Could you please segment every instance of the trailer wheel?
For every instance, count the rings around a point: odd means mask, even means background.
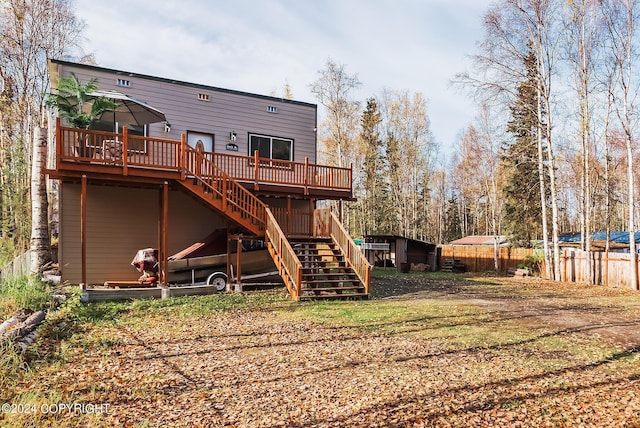
[[[216,289],[218,291],[222,291],[226,290],[226,288],[227,278],[225,274],[218,272],[211,274],[207,279],[207,285],[213,285]]]

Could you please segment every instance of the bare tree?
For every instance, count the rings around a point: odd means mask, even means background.
[[[23,250],[28,244],[30,232],[34,233],[32,242],[45,242],[48,238],[47,217],[31,213],[40,224],[29,227],[31,217],[29,208],[32,197],[37,199],[33,205],[38,212],[47,206],[46,192],[37,191],[31,194],[29,183],[33,173],[39,181],[42,170],[32,170],[30,165],[43,166],[44,162],[32,159],[32,155],[40,155],[42,150],[32,150],[32,142],[41,138],[34,138],[34,130],[41,126],[43,97],[49,88],[49,81],[47,59],[52,58],[61,58],[73,48],[77,47],[83,24],[74,17],[71,0],[5,0],[0,3],[3,9],[0,19],[0,74],[4,79],[6,88],[3,95],[10,99],[9,103],[1,103],[3,121],[0,127],[2,145],[0,149],[4,163],[3,193],[0,197],[4,212],[5,207],[13,220],[2,231],[13,237],[16,250]],[[35,250],[43,254],[48,250],[39,246]],[[13,194],[6,194],[8,188]]]
[[[311,86],[311,91],[319,102],[325,109],[326,116],[323,122],[321,140],[323,144],[325,157],[330,164],[342,167],[349,166],[350,162],[354,161],[359,151],[357,145],[359,111],[360,107],[358,102],[353,99],[353,91],[361,85],[357,75],[348,75],[345,65],[339,65],[331,59],[328,59],[324,70],[319,71],[320,77]]]
[[[591,160],[594,156],[594,149],[592,139],[592,111],[591,107],[595,82],[594,75],[596,71],[596,67],[601,26],[601,17],[598,2],[594,0],[575,0],[566,4],[567,20],[566,25],[568,58],[573,70],[578,109],[578,138],[580,142],[580,211],[581,246],[586,255],[585,260],[586,281],[591,284],[595,282],[594,273],[590,262],[591,245],[593,200],[594,187],[592,181]]]
[[[508,106],[515,100],[518,84],[527,79],[527,69],[521,65],[527,64],[527,56],[533,49],[537,62],[537,82],[538,104],[531,107],[538,117],[539,175],[542,216],[543,242],[548,277],[552,276],[550,270],[553,265],[553,277],[559,278],[558,209],[555,171],[556,165],[552,135],[553,121],[552,78],[556,68],[557,46],[558,2],[553,0],[504,0],[493,5],[485,15],[485,37],[480,47],[481,52],[473,57],[477,75],[473,76],[466,74],[458,76],[458,81],[478,92],[489,105],[498,101]],[[552,263],[548,240],[547,204],[551,205],[553,256]],[[547,200],[545,177],[549,179],[550,198]]]
[[[382,133],[386,141],[385,153],[389,173],[390,189],[397,227],[396,232],[413,238],[425,235],[419,226],[425,224],[424,217],[425,213],[420,208],[426,196],[426,187],[436,148],[430,130],[430,122],[426,108],[426,101],[421,93],[410,94],[406,91],[394,91],[386,89],[381,97]]]
[[[609,35],[609,45],[611,60],[615,67],[616,75],[616,87],[613,92],[614,100],[614,109],[624,134],[627,154],[628,218],[630,262],[630,282],[633,289],[638,290],[638,272],[635,239],[635,207],[634,154],[634,146],[635,128],[637,121],[635,96],[638,90],[638,86],[635,66],[636,52],[635,39],[638,22],[638,0],[603,0],[602,4],[605,9],[605,13]]]

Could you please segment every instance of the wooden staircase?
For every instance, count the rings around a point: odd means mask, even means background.
[[[251,234],[261,237],[265,234],[266,205],[243,186],[233,179],[199,152],[189,147],[186,151],[185,168],[185,179],[178,181],[183,187],[210,205],[228,219],[237,224]]]
[[[299,299],[331,299],[364,298],[368,297],[365,286],[356,273],[347,262],[345,256],[341,250],[331,238],[315,237],[311,238],[290,240],[291,246],[301,264],[302,273],[299,294]]]
[[[316,210],[314,217],[317,229],[315,234],[322,237],[312,237],[290,241],[282,231],[274,216],[267,206],[257,197],[194,149],[188,148],[185,152],[183,178],[178,181],[181,186],[204,201],[227,218],[251,234],[264,239],[281,277],[294,300],[361,298],[369,297],[369,265],[335,216],[327,210]]]

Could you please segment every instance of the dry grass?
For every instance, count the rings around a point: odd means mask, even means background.
[[[9,426],[24,424],[66,426],[233,426],[237,427],[304,426],[638,426],[640,419],[640,341],[636,332],[640,323],[640,295],[627,291],[498,278],[412,274],[407,276],[377,275],[373,285],[377,297],[368,301],[292,303],[282,290],[257,294],[73,307],[47,328],[48,336],[31,356],[35,370],[18,375],[12,388],[2,391],[1,402],[33,406],[35,413],[5,413],[3,422]],[[64,411],[44,414],[52,403],[99,404],[101,412]]]

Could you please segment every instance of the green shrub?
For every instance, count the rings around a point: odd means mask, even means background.
[[[544,255],[543,251],[536,250],[533,255],[526,256],[523,262],[518,264],[518,268],[525,269],[529,270],[530,273],[535,274],[539,274],[541,271],[542,262],[544,261]]]
[[[44,283],[33,277],[18,277],[5,279],[0,282],[0,317],[3,320],[15,313],[19,308],[27,308],[35,311],[43,309],[47,307],[50,300],[51,293],[49,287]]]
[[[11,239],[3,238],[0,241],[0,267],[3,266],[12,261],[15,256],[16,251],[15,250],[13,242]]]

